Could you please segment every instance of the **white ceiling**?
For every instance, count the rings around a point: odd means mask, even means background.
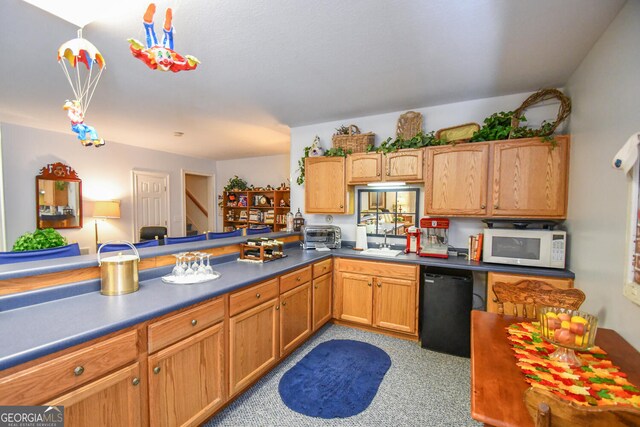
[[[481,98],[562,86],[624,4],[624,0],[322,0],[158,0],[155,24],[160,38],[165,7],[174,8],[175,51],[196,56],[202,63],[196,70],[174,74],[151,70],[130,54],[127,37],[145,41],[142,16],[149,1],[132,0],[109,15],[85,26],[82,34],[100,50],[108,63],[86,117],[107,142],[111,141],[217,160],[285,153],[289,152],[289,127]],[[61,104],[74,96],[55,58],[59,45],[76,36],[76,26],[20,0],[1,0],[0,5],[0,122],[69,133],[69,143],[77,143]],[[181,138],[173,136],[176,131],[185,132]],[[103,0],[84,0],[85,5]]]

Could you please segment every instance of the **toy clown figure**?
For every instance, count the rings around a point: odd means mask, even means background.
[[[163,27],[164,36],[161,46],[158,42],[154,28],[153,17],[157,8],[154,3],[150,3],[144,15],[143,20],[146,36],[146,48],[139,41],[132,38],[128,39],[131,51],[134,56],[144,62],[148,67],[162,71],[171,71],[176,72],[195,69],[200,62],[198,59],[190,55],[183,56],[174,51],[172,16],[172,10],[168,8],[165,15],[165,21]]]
[[[67,100],[63,106],[63,109],[67,111],[67,115],[71,121],[71,127],[72,131],[78,134],[78,138],[84,146],[90,146],[99,147],[105,145],[105,141],[97,135],[95,128],[84,123],[84,117],[80,102],[76,100],[71,101]]]

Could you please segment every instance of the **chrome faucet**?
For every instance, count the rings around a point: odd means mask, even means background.
[[[390,248],[390,245],[387,244],[387,235],[389,231],[390,230],[384,229],[383,228],[384,239],[384,243],[382,243],[378,246],[381,248]]]

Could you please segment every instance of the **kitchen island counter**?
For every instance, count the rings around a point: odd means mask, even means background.
[[[230,292],[330,257],[342,257],[385,262],[404,263],[479,271],[506,272],[542,276],[574,278],[571,271],[490,264],[466,260],[462,257],[445,259],[419,257],[414,254],[401,254],[393,258],[369,256],[348,248],[336,249],[329,251],[303,250],[290,242],[285,252],[288,257],[263,264],[236,261],[237,255],[229,255],[212,259],[215,270],[221,273],[221,277],[213,281],[190,285],[174,285],[164,283],[159,276],[171,273],[172,265],[158,268],[141,275],[139,292],[117,296],[104,296],[99,293],[99,281],[95,280],[75,284],[65,285],[58,290],[54,288],[38,290],[0,297],[0,342],[4,343],[0,350],[0,370],[8,368],[105,335]],[[172,248],[162,248],[168,253],[184,245],[176,245]]]

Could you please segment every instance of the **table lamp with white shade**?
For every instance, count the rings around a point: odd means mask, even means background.
[[[94,210],[93,217],[96,218],[95,225],[95,234],[96,248],[99,242],[98,233],[98,218],[107,219],[120,219],[120,200],[112,200],[110,201],[95,201],[94,206]]]

